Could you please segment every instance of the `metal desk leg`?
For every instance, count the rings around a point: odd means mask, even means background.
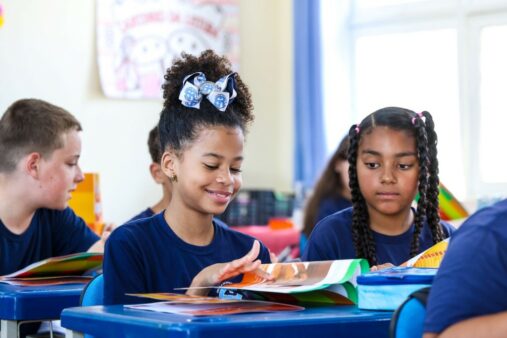
[[[18,336],[18,323],[17,321],[7,320],[1,320],[0,329],[0,337],[3,338],[17,338]]]
[[[84,338],[84,337],[83,333],[70,330],[69,328],[68,330],[67,328],[65,337],[68,338]]]

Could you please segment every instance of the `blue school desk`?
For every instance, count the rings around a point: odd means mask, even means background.
[[[240,314],[215,317],[197,317],[185,315],[162,313],[124,308],[121,304],[111,306],[97,306],[65,309],[61,316],[62,326],[68,329],[67,337],[77,338],[87,334],[97,337],[108,337],[193,338],[198,337],[215,338],[232,338],[311,337],[381,338],[390,336],[388,330],[392,312],[387,311],[363,311],[354,306],[334,306],[314,308],[308,308],[303,311],[292,312],[258,313]]]
[[[84,286],[83,284],[42,286],[35,287],[31,286],[17,286],[0,283],[0,317],[1,323],[0,338],[14,337],[18,337],[19,322],[26,321],[39,321],[60,318],[61,311],[67,307],[74,307],[79,305],[80,296]]]

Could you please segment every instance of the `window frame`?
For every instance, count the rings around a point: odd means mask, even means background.
[[[457,163],[456,166],[464,166],[465,186],[465,199],[471,199],[489,195],[507,195],[507,182],[488,183],[483,181],[480,174],[480,166],[478,162],[480,133],[480,115],[475,112],[480,112],[480,59],[481,31],[483,27],[507,24],[507,2],[499,0],[424,0],[402,4],[361,8],[356,1],[350,0],[350,12],[347,20],[343,22],[348,32],[349,49],[348,62],[350,69],[349,83],[350,93],[350,106],[351,116],[356,119],[358,114],[355,104],[357,100],[354,81],[355,80],[354,67],[356,44],[357,39],[361,37],[393,33],[450,28],[456,29],[458,58],[458,107],[460,115],[461,143],[463,159],[463,163]]]

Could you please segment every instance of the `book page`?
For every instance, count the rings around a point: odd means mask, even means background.
[[[275,281],[267,281],[254,272],[245,273],[241,283],[235,283],[222,286],[222,288],[233,289],[240,289],[261,292],[292,293],[296,293],[322,289],[326,288],[334,284],[339,284],[350,281],[355,285],[355,277],[360,274],[369,270],[366,260],[360,259],[353,259],[349,260],[322,261],[308,262],[262,264],[259,268],[275,277]]]
[[[401,266],[407,267],[428,268],[438,268],[440,265],[448,246],[449,238],[448,238],[438,243],[437,243],[431,247],[400,265]]]
[[[257,302],[253,301],[251,302],[228,304],[188,304],[161,302],[144,304],[128,305],[123,306],[132,309],[153,311],[158,312],[179,314],[197,316],[219,316],[243,313],[262,312],[295,311],[299,311],[305,308],[293,305],[276,303],[262,302]]]
[[[0,277],[0,280],[19,278],[43,277],[81,275],[87,271],[101,266],[103,259],[103,254],[83,252],[74,254],[50,258],[31,264],[24,268],[13,273],[6,275]]]
[[[225,315],[241,313],[260,312],[297,311],[305,309],[300,306],[271,302],[250,300],[223,299],[212,297],[191,296],[182,294],[166,293],[148,293],[146,294],[130,294],[128,295],[161,300],[164,299],[168,301],[143,304],[128,305],[124,305],[125,308],[145,310],[159,312],[180,314],[198,316],[206,316]]]

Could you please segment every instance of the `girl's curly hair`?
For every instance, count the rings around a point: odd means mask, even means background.
[[[224,112],[220,111],[204,97],[200,103],[200,109],[184,107],[179,99],[180,92],[183,86],[183,80],[186,76],[196,72],[201,72],[205,74],[207,80],[215,82],[222,77],[233,72],[229,61],[224,57],[217,55],[211,50],[206,50],[197,57],[183,52],[181,58],[177,59],[164,75],[165,81],[162,87],[164,102],[159,123],[160,140],[162,149],[170,148],[176,151],[180,150],[188,143],[194,140],[201,128],[215,126],[240,127],[245,134],[248,126],[253,120],[253,106],[248,88],[243,82],[238,74],[234,75],[235,79],[237,96],[227,107]]]

